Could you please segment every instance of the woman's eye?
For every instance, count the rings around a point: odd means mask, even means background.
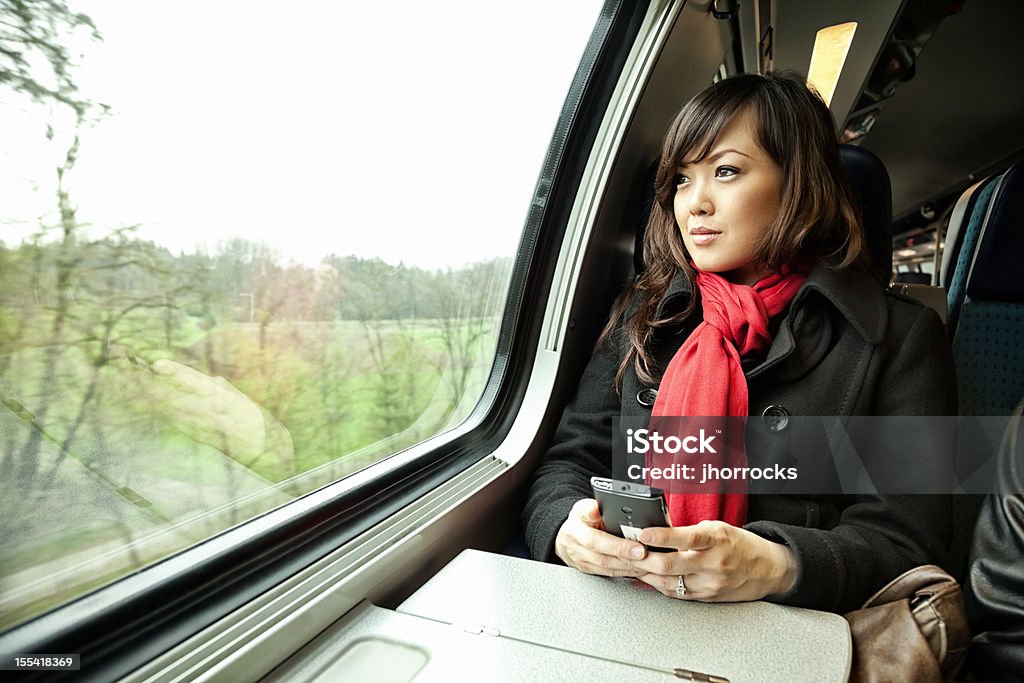
[[[720,178],[729,177],[736,175],[739,172],[737,168],[726,166],[721,166],[716,169],[715,175]]]
[[[689,178],[682,174],[676,174],[675,179],[675,185],[679,186],[689,182]]]

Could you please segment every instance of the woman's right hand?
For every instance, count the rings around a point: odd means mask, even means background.
[[[612,577],[625,576],[636,576],[643,572],[633,567],[633,561],[643,559],[648,552],[643,544],[614,536],[605,531],[597,503],[595,499],[583,499],[575,503],[567,519],[560,528],[555,540],[555,554],[568,566],[573,567],[585,573]]]

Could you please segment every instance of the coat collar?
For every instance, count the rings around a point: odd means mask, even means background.
[[[688,301],[692,293],[692,284],[682,271],[677,271],[670,283],[657,308],[657,319],[663,319],[669,315],[677,313],[683,309]]]
[[[853,328],[869,343],[878,344],[884,339],[887,317],[884,289],[869,275],[853,269],[833,270],[820,263],[813,267],[806,280],[794,299],[791,310],[798,311],[804,307],[812,292],[817,292],[849,321]],[[691,283],[680,271],[671,281],[658,307],[658,317],[662,318],[683,309],[692,293]],[[788,325],[784,325],[776,342],[782,342],[782,346],[792,345],[792,336]],[[795,316],[787,316],[790,320]]]
[[[832,270],[819,263],[811,271],[804,285],[795,297],[793,304],[795,310],[800,307],[811,292],[818,292],[840,312],[866,341],[872,344],[879,344],[885,336],[888,314],[884,288],[871,276],[861,271],[852,269]]]

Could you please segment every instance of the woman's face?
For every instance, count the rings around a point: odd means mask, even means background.
[[[782,182],[782,168],[756,143],[755,120],[749,106],[735,115],[722,131],[707,157],[698,163],[684,159],[676,177],[677,187],[674,199],[674,213],[687,251],[699,270],[718,273],[734,283],[753,284],[769,272],[754,260],[754,245],[775,219],[780,209]]]

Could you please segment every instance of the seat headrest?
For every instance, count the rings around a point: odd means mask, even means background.
[[[968,280],[967,295],[973,299],[978,300],[1024,303],[1024,277],[1021,273],[1021,261],[1024,254],[1024,161],[1019,161],[1006,170],[993,198],[988,217],[983,230]]]
[[[842,143],[840,150],[840,159],[847,181],[861,206],[867,246],[872,263],[888,276],[892,269],[891,206],[891,187],[889,177],[884,165],[878,157],[866,149]],[[654,186],[658,163],[656,159],[648,169],[644,190],[643,204],[634,247],[634,267],[637,274],[643,272],[643,239],[654,198]]]
[[[862,218],[867,246],[872,263],[888,276],[892,269],[892,237],[891,233],[892,211],[891,186],[889,176],[883,162],[871,152],[863,148],[842,143],[839,147],[841,161],[846,178],[861,206]]]
[[[929,273],[921,272],[899,272],[895,274],[894,282],[899,283],[930,285],[931,281],[931,276]]]
[[[939,284],[949,291],[960,251],[969,225],[983,191],[990,183],[995,181],[995,177],[989,177],[975,183],[965,190],[954,206],[949,218],[941,260]],[[979,208],[983,212],[987,207],[983,206]]]

